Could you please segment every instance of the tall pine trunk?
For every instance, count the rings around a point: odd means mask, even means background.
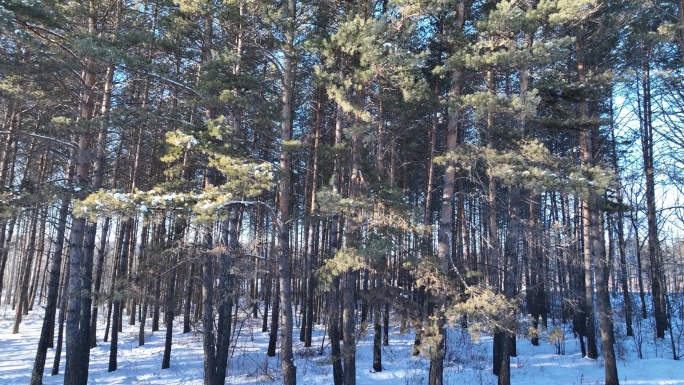
[[[283,58],[282,83],[283,90],[280,135],[282,146],[279,159],[281,173],[278,191],[278,212],[279,216],[278,243],[280,253],[278,257],[279,282],[282,319],[281,346],[281,354],[280,358],[282,369],[284,385],[296,385],[296,368],[293,355],[293,319],[290,262],[290,203],[292,155],[286,144],[292,139],[292,117],[294,85],[293,79],[294,69],[294,50],[296,10],[297,0],[287,0],[287,5],[285,39],[285,44],[283,48]]]
[[[334,385],[344,385],[344,370],[342,362],[342,353],[340,343],[341,336],[340,323],[340,305],[342,301],[340,293],[340,278],[336,275],[332,280],[330,290],[328,297],[328,325],[331,347],[331,360],[333,368],[333,377]],[[333,215],[330,221],[329,250],[329,258],[334,259],[340,247],[340,219],[338,215]],[[335,146],[341,145],[342,140],[343,111],[341,105],[337,102],[336,106],[334,139]],[[331,180],[331,187],[334,194],[339,195],[340,191],[341,167],[341,162],[340,155],[336,153],[333,173]]]
[[[594,252],[590,234],[598,229],[592,227],[591,216],[596,216],[598,208],[592,196],[582,200],[582,211],[583,260],[585,284],[584,311],[586,318],[587,357],[593,359],[598,358],[595,327],[594,298]],[[596,154],[593,144],[595,127],[582,128],[580,135],[580,154],[581,166],[590,167],[594,165],[594,158]],[[576,41],[578,79],[580,83],[585,83],[587,79],[583,40],[578,37]],[[590,117],[589,104],[587,100],[579,102],[578,114],[581,121],[588,121]],[[581,26],[580,34],[584,33]]]
[[[61,204],[59,209],[52,261],[49,268],[49,273],[47,285],[47,292],[45,308],[45,313],[32,373],[30,385],[41,385],[46,362],[47,349],[51,345],[55,323],[56,309],[57,311],[60,278],[60,274],[62,267],[62,259],[69,206],[69,201],[65,198]],[[70,160],[67,170],[68,179],[73,178],[74,166]]]
[[[442,183],[443,189],[438,234],[437,262],[442,273],[446,274],[452,258],[452,246],[450,240],[454,220],[453,213],[455,170],[453,161],[448,156]],[[443,295],[439,295],[436,302],[437,315],[435,325],[431,325],[431,332],[435,334],[433,345],[430,354],[429,385],[443,385],[443,379],[446,330],[446,322],[445,315],[440,311],[446,300]],[[457,68],[451,73],[451,84],[449,92],[449,99],[453,101],[448,111],[448,121],[445,152],[447,155],[453,153],[457,150],[459,135],[459,126],[460,112],[454,103],[461,96],[462,78],[462,70]],[[455,34],[462,34],[466,18],[466,0],[459,0],[456,4],[457,18],[455,25]]]
[[[666,287],[664,283],[659,244],[655,197],[655,174],[653,148],[653,133],[650,80],[650,65],[649,60],[650,48],[646,47],[642,76],[643,103],[640,123],[644,174],[646,182],[646,205],[647,215],[649,267],[651,282],[651,289],[657,338],[663,339],[668,326],[667,311],[665,298],[666,294]]]
[[[86,219],[72,213],[72,230],[70,240],[70,272],[68,288],[68,296],[66,328],[66,346],[67,354],[64,385],[86,385],[88,378],[89,343],[84,344],[83,334],[90,326],[90,309],[83,311],[84,298],[90,297],[90,273],[92,269],[92,259],[87,260],[88,256],[84,249],[84,240],[87,223]],[[79,191],[76,199],[84,200],[90,188],[92,141],[93,132],[87,129],[78,136],[78,154],[75,161],[77,184]],[[94,59],[86,57],[84,61],[83,73],[81,77],[82,87],[79,109],[79,121],[86,124],[94,117],[95,97],[95,86],[98,78],[96,64]],[[94,3],[90,1],[87,23],[88,35],[93,36],[97,34],[97,20]]]
[[[114,298],[113,300],[112,323],[110,349],[108,371],[111,372],[117,369],[118,337],[122,319],[121,315],[123,299],[121,297],[123,293],[124,281],[126,278],[126,270],[128,265],[129,247],[133,224],[133,219],[129,219],[123,223],[122,229],[123,237],[121,249],[121,254],[116,271],[116,288],[112,294]]]

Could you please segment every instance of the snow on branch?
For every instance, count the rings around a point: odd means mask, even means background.
[[[78,147],[77,143],[64,141],[56,138],[38,134],[30,133],[24,133],[26,132],[19,133],[11,131],[0,131],[1,136],[2,135],[24,135],[56,142],[67,146],[71,148],[76,148]]]

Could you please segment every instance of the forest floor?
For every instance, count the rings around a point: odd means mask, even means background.
[[[203,356],[200,336],[194,333],[181,334],[182,324],[179,319],[175,323],[170,369],[160,370],[165,332],[146,333],[145,346],[138,346],[137,336],[138,326],[125,325],[120,335],[118,370],[108,373],[109,343],[103,343],[104,321],[98,333],[98,346],[91,351],[89,384],[203,384]],[[579,342],[573,336],[568,325],[564,327],[565,343],[551,343],[545,333],[539,346],[534,346],[526,339],[517,340],[518,356],[511,358],[512,384],[538,385],[603,384],[604,368],[601,358],[594,360],[581,358]],[[645,321],[637,327],[639,338],[625,337],[618,327],[616,348],[620,384],[684,385],[684,361],[673,361],[672,343],[669,337],[659,342],[646,332],[652,327]],[[383,372],[372,371],[372,331],[360,337],[357,348],[357,384],[362,385],[393,385],[404,384],[417,385],[427,383],[429,364],[425,358],[411,356],[414,336],[412,332],[400,333],[397,322],[389,337],[389,346],[383,348]],[[246,313],[238,322],[236,343],[230,358],[228,384],[281,384],[279,357],[266,357],[268,333],[261,333],[261,319],[251,319]],[[25,317],[18,334],[11,334],[14,314],[9,308],[3,306],[0,310],[0,384],[28,384],[33,364],[42,321],[42,309],[38,308]],[[462,385],[496,384],[496,378],[491,372],[491,338],[485,335],[475,343],[468,333],[459,327],[451,329],[448,336],[448,348],[445,366],[445,383]],[[295,351],[298,383],[307,385],[332,384],[332,367],[328,359],[330,346],[322,328],[315,330],[314,348],[306,348],[295,338]],[[55,349],[49,349],[44,384],[62,384],[65,358],[61,358],[60,375],[50,376]],[[675,336],[675,347],[681,352],[684,341],[681,334]],[[637,358],[640,349],[644,359]],[[564,349],[563,355],[557,353],[558,349]],[[325,352],[320,355],[321,345]]]

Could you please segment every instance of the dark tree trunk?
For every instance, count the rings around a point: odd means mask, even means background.
[[[509,336],[507,332],[499,332],[495,335],[499,335],[498,342],[500,358],[498,362],[494,363],[499,367],[495,374],[498,376],[497,381],[498,385],[511,385],[510,376],[510,353],[509,355],[511,338]]]
[[[8,131],[7,140],[3,148],[2,156],[0,159],[0,189],[6,189],[11,180],[10,176],[13,172],[16,162],[16,142],[14,132],[18,129],[20,122],[20,113],[21,107],[16,104],[16,102],[10,100],[8,103],[7,116],[2,128]],[[9,247],[11,240],[11,236],[16,218],[14,216],[9,222],[5,219],[0,219],[0,295],[3,291],[3,285],[6,267],[9,254]],[[5,234],[9,229],[9,234]]]
[[[161,279],[157,277],[155,281],[153,300],[153,304],[152,327],[152,332],[159,331],[159,325],[161,302]]]
[[[281,177],[278,190],[278,206],[279,220],[278,239],[280,250],[278,261],[280,295],[282,314],[281,353],[280,358],[282,369],[284,385],[296,385],[296,369],[293,356],[293,320],[291,279],[290,264],[291,260],[289,239],[290,219],[290,211],[291,169],[292,153],[286,148],[282,148],[279,158]],[[283,142],[291,141],[292,137],[292,118],[294,86],[294,68],[295,52],[294,48],[296,27],[297,5],[296,0],[287,0],[287,12],[283,58],[282,83],[283,87],[280,137]]]
[[[103,339],[104,342],[108,342],[112,317],[113,300],[117,276],[117,272],[122,253],[122,248],[125,235],[124,231],[126,228],[125,224],[127,221],[119,222],[117,235],[117,241],[115,247],[115,260],[113,266],[109,287],[110,293],[108,297],[105,333]]]
[[[62,267],[62,258],[67,218],[69,205],[69,201],[65,199],[62,202],[60,207],[52,262],[49,269],[49,276],[47,286],[47,295],[45,309],[45,313],[32,374],[30,385],[41,385],[46,361],[47,350],[51,345],[55,323],[55,319],[58,301],[60,274]],[[69,164],[69,178],[73,177],[73,164]]]
[[[164,350],[161,369],[168,369],[170,365],[173,331],[173,321],[175,316],[174,311],[174,301],[177,269],[176,265],[178,261],[177,254],[174,252],[170,262],[172,267],[169,273],[169,280],[167,286],[165,309],[165,322],[166,326]]]
[[[42,289],[47,273],[48,275],[47,266],[45,270],[42,269],[44,255],[44,250],[47,215],[47,210],[43,209],[39,215],[40,219],[40,227],[38,231],[37,248],[35,252],[38,257],[38,259],[35,265],[33,277],[28,297],[28,311],[32,311],[35,304],[36,295],[39,290],[39,285],[41,288],[41,296],[42,298]],[[40,297],[38,305],[42,304],[42,299]],[[24,313],[28,315],[28,312]]]
[[[61,354],[63,346],[64,328],[65,318],[67,306],[67,296],[65,291],[68,284],[67,282],[69,274],[70,264],[67,263],[65,270],[64,277],[62,281],[62,287],[61,291],[62,293],[59,306],[59,314],[57,322],[58,326],[58,330],[57,343],[55,349],[55,353],[51,375],[57,375],[59,372]]]
[[[628,279],[626,255],[626,249],[624,233],[624,214],[622,208],[623,203],[622,188],[622,181],[620,177],[620,172],[618,162],[617,145],[615,135],[615,126],[611,123],[611,135],[613,162],[613,169],[617,175],[617,181],[618,185],[616,189],[616,198],[618,205],[616,226],[620,268],[620,281],[625,309],[625,314],[626,332],[627,336],[634,336],[632,321],[632,302],[629,290]],[[612,114],[612,98],[611,101],[611,122],[614,121]]]
[[[215,278],[213,268],[214,261],[213,254],[209,252],[205,252],[203,258],[203,303],[202,322],[203,340],[204,362],[204,381],[205,385],[212,385],[216,383],[215,373],[216,363],[216,345],[214,329],[214,312],[213,308],[214,286],[214,280]]]
[[[443,189],[441,206],[442,210],[439,222],[438,237],[437,263],[442,273],[447,274],[450,261],[453,257],[452,252],[453,246],[450,240],[454,219],[453,207],[454,193],[455,171],[453,160],[447,160],[442,182]],[[429,385],[443,385],[443,380],[446,318],[444,314],[437,314],[436,323],[432,327],[436,334],[433,338],[433,343],[431,347],[429,375],[428,381]],[[449,108],[445,153],[454,152],[458,146],[460,126],[460,111],[455,108]],[[449,98],[457,98],[461,95],[462,79],[462,73],[461,69],[454,69],[451,75],[451,83],[449,93]],[[461,0],[456,3],[457,20],[455,24],[455,33],[461,34],[465,24],[466,0]],[[446,300],[441,294],[436,299],[437,311],[441,312],[441,308]]]
[[[67,294],[68,298],[66,318],[66,336],[65,340],[67,353],[65,373],[65,385],[85,385],[87,382],[88,373],[83,371],[79,361],[83,359],[80,344],[80,322],[82,299],[82,290],[81,273],[84,233],[86,224],[85,219],[77,218],[72,221],[72,230],[70,238],[70,255],[69,259],[70,269]]]
[[[215,370],[216,384],[221,385],[225,383],[227,364],[231,338],[231,328],[232,324],[231,320],[233,301],[233,278],[230,272],[232,265],[232,260],[238,251],[238,223],[240,215],[237,207],[232,207],[229,211],[229,218],[223,222],[221,242],[224,248],[219,257],[219,278],[218,289],[219,293],[218,320],[216,335],[216,365]]]
[[[594,198],[582,200],[583,253],[585,285],[584,311],[586,315],[587,357],[593,359],[598,357],[595,328],[594,297],[594,252],[591,240],[591,232],[598,230],[592,227],[590,216],[597,214],[598,206],[593,202]],[[594,144],[594,133],[598,128],[591,126],[583,129],[580,133],[580,156],[582,166],[589,167],[594,166],[596,151]],[[577,55],[578,80],[582,83],[587,81],[585,57],[584,52],[584,40],[579,36],[575,43]],[[586,99],[579,103],[578,111],[581,121],[588,121],[591,117],[589,103]]]
[[[262,332],[264,333],[268,331],[268,322],[269,308],[271,300],[272,295],[271,295],[273,283],[271,277],[267,276],[264,280],[265,289],[264,300],[263,298],[264,304],[264,310],[262,320]]]
[[[139,319],[138,338],[139,346],[143,346],[145,343],[145,322],[147,317],[149,300],[145,297],[150,294],[148,294],[149,287],[144,289],[144,296],[141,301],[141,309]]]
[[[540,238],[543,230],[541,226],[541,194],[535,194],[529,198],[530,211],[529,228],[530,238],[528,244],[529,249],[530,281],[530,305],[529,312],[532,317],[533,326],[536,330],[546,317],[546,293],[544,273],[546,269],[544,262],[544,257]],[[531,342],[534,345],[539,346],[539,339],[536,333]]]
[[[333,379],[334,385],[344,385],[344,369],[342,363],[342,353],[340,343],[341,338],[340,325],[340,293],[339,289],[340,281],[339,277],[334,277],[331,284],[331,289],[328,296],[328,308],[329,320],[328,318],[329,327],[328,325],[331,347],[331,361],[333,368]]]
[[[273,282],[275,289],[272,299],[271,326],[269,336],[269,342],[267,350],[267,356],[271,357],[275,357],[276,353],[276,348],[278,337],[279,320],[280,308],[280,287],[277,281]]]
[[[518,254],[518,244],[521,237],[521,229],[522,227],[518,203],[519,204],[521,194],[516,186],[509,187],[508,202],[509,230],[505,240],[505,262],[502,269],[503,287],[503,293],[507,299],[512,299],[515,295],[519,255]],[[501,325],[496,328],[495,335],[493,361],[493,373],[498,376],[498,385],[510,385],[510,357],[516,355],[515,348],[515,336],[511,331],[514,320],[504,318],[500,320]]]
[[[379,300],[374,306],[374,314],[373,318],[374,324],[374,332],[373,355],[373,370],[377,372],[382,372],[382,304]],[[381,285],[378,283],[375,290],[381,289]],[[379,280],[377,277],[375,281]]]
[[[38,210],[33,210],[30,221],[29,228],[30,233],[27,247],[26,256],[23,262],[23,267],[18,283],[18,294],[19,294],[16,308],[15,319],[13,327],[12,334],[16,334],[19,333],[19,326],[21,322],[23,313],[28,310],[29,288],[31,273],[33,269],[33,261],[35,253],[35,244],[37,229],[37,222]]]
[[[104,222],[101,235],[100,244],[98,250],[95,272],[95,279],[93,291],[96,294],[100,292],[105,259],[107,241],[111,220],[111,218],[107,217]],[[96,335],[97,327],[97,321],[99,306],[97,300],[92,309],[90,329],[90,347],[91,349],[97,346],[97,339]]]
[[[66,329],[66,343],[67,355],[64,385],[85,385],[88,380],[89,346],[88,340],[89,336],[88,330],[90,323],[90,308],[82,309],[84,303],[90,305],[90,298],[92,266],[92,252],[89,256],[84,249],[84,239],[86,231],[86,218],[77,218],[72,212],[73,220],[70,241],[70,271],[68,297],[69,295]],[[91,186],[92,140],[93,132],[88,130],[79,135],[78,142],[78,155],[75,161],[76,175],[80,191],[77,195],[78,200],[84,199]],[[98,76],[97,64],[93,59],[86,57],[83,61],[84,65],[82,79],[82,88],[79,100],[79,120],[88,121],[94,117],[95,97],[95,86]],[[89,6],[87,22],[88,36],[95,36],[97,32],[97,21],[92,2]]]
[[[113,294],[114,297],[113,302],[111,338],[108,371],[111,372],[117,369],[118,337],[122,319],[121,320],[122,300],[120,297],[122,293],[125,279],[126,279],[126,269],[128,265],[129,242],[132,230],[133,220],[129,219],[122,226],[123,237],[120,257],[116,275],[116,289]]]
[[[191,263],[189,269],[189,275],[186,282],[185,289],[183,307],[183,333],[187,333],[191,331],[191,327],[190,318],[193,291],[194,269],[194,264]]]
[[[389,303],[385,303],[384,307],[383,318],[383,346],[389,346],[389,319],[390,307]]]
[[[595,272],[597,293],[597,308],[602,346],[605,374],[605,385],[619,385],[616,357],[614,348],[615,340],[614,335],[613,312],[610,301],[610,296],[608,282],[610,265],[610,261],[605,251],[604,228],[600,210],[596,215],[591,217],[592,225],[597,231],[593,231],[591,235],[592,249],[596,252],[595,256],[596,266]]]
[[[643,320],[648,318],[647,311],[644,286],[643,279],[642,256],[641,251],[641,243],[639,239],[639,228],[636,216],[638,215],[637,211],[633,211],[632,223],[634,231],[634,240],[636,252],[637,266],[637,277],[641,307],[641,314]]]
[[[331,345],[331,358],[333,369],[333,375],[334,385],[345,385],[345,379],[340,341],[342,336],[341,327],[341,309],[342,297],[340,293],[340,277],[336,276],[332,279],[330,292],[328,298],[329,330]],[[334,215],[330,220],[329,253],[329,258],[333,260],[339,249],[340,220],[338,215]],[[343,111],[341,105],[337,102],[336,107],[335,121],[334,140],[335,145],[340,145],[342,142]],[[334,194],[340,194],[340,180],[341,160],[338,154],[336,155],[331,183]]]
[[[306,288],[306,321],[303,326],[304,332],[304,347],[312,347],[312,335],[314,320],[314,305],[315,294],[314,289],[316,285],[315,275],[316,263],[318,252],[318,236],[317,231],[319,223],[309,223],[307,238],[308,254],[306,273],[308,280]],[[315,122],[313,144],[313,153],[311,163],[311,187],[309,207],[309,213],[313,213],[316,208],[316,196],[318,184],[319,164],[319,152],[322,123],[324,113],[323,109],[323,105],[325,94],[325,88],[319,87],[317,91],[317,100],[316,107],[314,111],[315,117]]]
[[[356,325],[355,291],[356,283],[356,273],[350,269],[343,275],[342,296],[343,311],[342,309],[343,327],[342,326],[343,339],[342,356],[344,371],[344,381],[345,385],[356,385],[356,341],[355,337]]]
[[[660,260],[660,249],[657,224],[655,196],[655,175],[653,148],[653,134],[650,81],[650,69],[647,56],[642,73],[643,111],[641,118],[641,137],[644,168],[646,183],[646,200],[648,235],[648,243],[649,265],[651,281],[651,289],[657,338],[663,339],[668,326],[666,299],[666,287],[664,283],[662,266]]]
[[[86,227],[86,232],[84,236],[82,269],[81,273],[82,291],[84,293],[82,297],[81,312],[79,327],[79,350],[86,350],[80,354],[84,357],[78,362],[81,366],[80,371],[87,373],[89,365],[90,335],[90,330],[92,306],[92,279],[93,267],[94,245],[97,228],[97,221],[94,221]]]

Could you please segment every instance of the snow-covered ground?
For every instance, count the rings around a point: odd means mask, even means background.
[[[108,373],[109,344],[101,342],[103,331],[98,332],[99,346],[91,351],[89,384],[202,384],[203,357],[200,337],[193,333],[183,334],[178,329],[174,334],[170,369],[160,370],[164,340],[164,330],[147,334],[145,346],[138,346],[137,337],[138,327],[125,325],[120,339],[118,370]],[[555,346],[542,338],[541,346],[535,347],[526,339],[518,340],[518,356],[511,358],[512,383],[530,385],[569,384],[602,384],[604,375],[602,360],[582,359],[578,343],[566,329],[565,354],[557,355]],[[428,363],[425,358],[411,356],[413,337],[411,332],[401,334],[398,329],[393,329],[389,346],[383,348],[383,372],[372,371],[372,334],[361,335],[357,349],[357,384],[362,385],[427,384]],[[657,341],[645,336],[641,346],[644,359],[637,358],[637,345],[632,338],[619,337],[616,349],[619,358],[618,367],[620,383],[624,385],[635,384],[684,384],[684,362],[673,360],[669,340]],[[42,321],[42,309],[35,310],[25,317],[18,334],[11,334],[14,314],[10,309],[2,307],[0,311],[0,384],[28,384],[33,364]],[[261,332],[261,320],[254,320],[245,316],[238,324],[239,336],[230,360],[228,384],[281,384],[278,357],[270,358],[265,355],[269,334]],[[491,374],[491,339],[485,336],[478,342],[473,342],[467,333],[458,328],[450,330],[448,338],[449,347],[445,369],[445,384],[496,384],[496,377]],[[327,358],[329,351],[328,339],[323,340],[323,330],[318,328],[312,349],[304,348],[297,337],[295,349],[298,383],[307,385],[332,384],[332,368]],[[60,375],[50,376],[55,350],[49,349],[44,384],[62,384],[65,358],[61,360]],[[324,355],[319,354],[322,345],[325,350]]]

